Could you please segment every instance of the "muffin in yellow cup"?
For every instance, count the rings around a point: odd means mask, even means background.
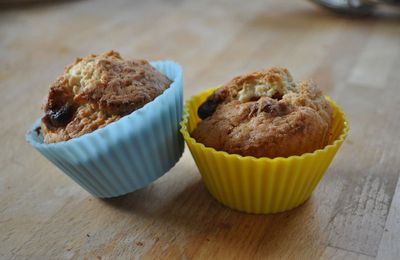
[[[333,100],[325,96],[332,108],[332,118],[327,145],[321,149],[299,155],[272,158],[264,157],[243,156],[236,154],[231,154],[224,151],[218,151],[211,147],[207,147],[193,138],[191,134],[201,121],[197,113],[200,105],[219,87],[215,87],[192,97],[185,105],[181,125],[181,132],[191,152],[205,184],[210,193],[223,204],[231,208],[249,213],[273,213],[285,211],[300,205],[308,199],[324,174],[348,133],[348,124],[344,113]]]

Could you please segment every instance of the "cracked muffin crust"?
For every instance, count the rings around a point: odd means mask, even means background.
[[[230,82],[214,91],[198,109],[198,115],[202,120],[191,134],[193,138],[207,146],[233,154],[238,154],[243,156],[266,157],[287,157],[293,155],[300,155],[307,152],[312,152],[327,145],[332,117],[332,108],[321,92],[314,83],[307,81],[296,83],[286,68],[271,68],[236,77]]]
[[[41,126],[45,144],[68,140],[91,132],[107,125],[140,108],[160,95],[168,88],[171,82],[168,78],[156,70],[146,60],[123,60],[118,52],[111,51],[98,55],[90,55],[84,58],[77,58],[75,63],[66,67],[63,74],[54,82],[50,86],[49,92],[43,108],[45,115],[42,119]]]

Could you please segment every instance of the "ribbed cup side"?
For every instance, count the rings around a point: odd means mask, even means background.
[[[326,171],[334,156],[346,137],[348,128],[344,113],[340,109],[331,99],[327,98],[334,108],[332,135],[328,146],[321,150],[299,156],[293,156],[286,158],[263,158],[245,157],[230,154],[207,147],[195,141],[190,135],[200,120],[197,116],[197,108],[211,93],[216,88],[212,88],[194,97],[186,104],[183,119],[181,123],[181,131],[198,167],[206,186],[212,195],[223,204],[231,208],[250,213],[275,213],[291,209],[303,203],[307,200]]]
[[[161,176],[176,164],[183,152],[184,146],[182,137],[179,131],[179,122],[181,118],[183,101],[182,72],[180,66],[170,61],[161,61],[151,63],[158,70],[170,78],[173,82],[170,87],[154,100],[138,110],[103,128],[69,141],[52,144],[44,144],[41,136],[38,136],[34,130],[40,123],[39,119],[26,135],[27,141],[66,174],[85,189],[95,196],[104,198],[118,196],[131,192],[148,184]]]

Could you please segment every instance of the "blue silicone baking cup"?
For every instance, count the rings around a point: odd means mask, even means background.
[[[102,198],[108,198],[123,195],[143,187],[160,177],[176,164],[184,151],[184,142],[179,130],[179,123],[182,117],[183,95],[182,70],[179,65],[171,61],[155,61],[150,64],[173,81],[169,88],[151,102],[121,119],[93,132],[71,140],[48,144],[43,143],[43,136],[35,130],[40,126],[40,119],[38,119],[26,134],[26,140],[43,155],[83,188],[95,196]]]

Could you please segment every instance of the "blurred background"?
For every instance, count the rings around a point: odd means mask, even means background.
[[[322,8],[313,1],[298,0],[286,1],[244,1],[240,0],[220,1],[194,1],[170,0],[130,1],[126,0],[110,1],[77,0],[73,1],[56,1],[0,0],[0,79],[4,85],[11,75],[22,74],[12,79],[18,81],[19,88],[26,87],[37,101],[45,93],[49,84],[62,70],[65,65],[71,63],[76,57],[112,49],[120,52],[124,57],[154,60],[161,59],[174,59],[184,66],[187,94],[227,81],[235,75],[253,70],[276,65],[287,66],[297,79],[314,78],[327,92],[334,84],[337,88],[347,80],[364,84],[381,84],[382,76],[366,77],[359,72],[365,70],[366,75],[372,75],[377,67],[387,67],[395,57],[389,50],[398,44],[399,32],[398,18],[393,13],[358,17],[341,15]],[[336,0],[331,2],[342,3],[347,1]],[[349,65],[356,66],[351,72]],[[367,47],[375,52],[369,53]],[[369,64],[373,59],[375,64]],[[325,0],[321,3],[327,5]]]

